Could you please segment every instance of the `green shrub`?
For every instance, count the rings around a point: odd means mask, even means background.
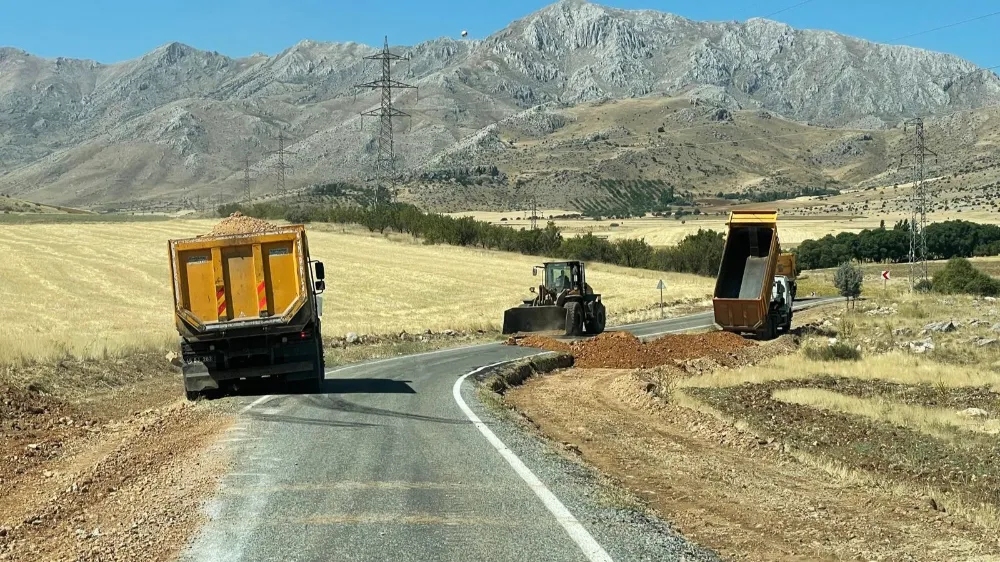
[[[914,291],[921,293],[927,293],[933,290],[933,282],[929,279],[922,279],[914,285]]]
[[[946,294],[964,294],[984,296],[995,296],[1000,295],[1000,281],[977,269],[966,258],[951,258],[943,269],[934,274],[932,286],[935,291]]]
[[[840,295],[849,299],[860,297],[863,281],[863,273],[860,267],[850,262],[845,262],[839,266],[834,276],[834,285],[838,290]]]
[[[809,346],[804,349],[804,353],[807,358],[814,361],[857,361],[861,359],[861,353],[855,346],[845,342],[839,341],[830,345],[822,346]]]

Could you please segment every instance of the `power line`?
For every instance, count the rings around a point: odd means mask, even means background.
[[[762,18],[769,18],[773,16],[793,9],[806,4],[810,3],[815,0],[805,0],[798,3],[776,11],[766,15]]]
[[[989,13],[961,21],[952,23],[918,32],[906,35],[889,40],[888,43],[919,36],[933,32],[954,27],[957,26],[995,16],[1000,15],[1000,11]]]
[[[389,51],[387,37],[385,37],[383,49],[376,54],[364,57],[365,60],[375,60],[381,62],[381,76],[376,80],[354,86],[381,91],[381,101],[379,109],[362,112],[362,125],[364,116],[378,117],[380,123],[375,168],[376,181],[374,205],[381,203],[380,191],[385,190],[387,200],[391,200],[395,193],[384,183],[394,181],[395,164],[392,121],[393,117],[411,117],[393,106],[392,89],[414,89],[414,86],[392,79],[391,74],[393,62],[410,59]]]

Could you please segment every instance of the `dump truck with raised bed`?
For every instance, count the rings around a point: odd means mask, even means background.
[[[596,294],[586,280],[585,264],[579,261],[549,262],[532,268],[532,275],[537,276],[539,270],[544,270],[544,281],[536,287],[529,288],[536,297],[523,300],[521,305],[505,311],[502,332],[504,334],[561,330],[568,336],[588,334],[595,335],[603,332],[606,324],[606,310],[600,294]]]
[[[181,355],[184,384],[187,397],[193,400],[203,391],[217,390],[242,379],[269,377],[285,382],[299,381],[318,387],[325,375],[321,332],[322,294],[325,287],[323,263],[311,260],[305,229],[301,224],[233,234],[217,234],[169,241],[169,247],[176,326],[181,337]]]
[[[789,331],[792,320],[792,303],[791,288],[787,277],[776,275],[780,247],[777,232],[777,211],[733,211],[730,216],[723,257],[714,293],[713,303],[715,322],[724,330],[737,333],[754,333],[761,339],[773,339],[780,329]]]

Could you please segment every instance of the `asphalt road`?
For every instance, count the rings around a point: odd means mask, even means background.
[[[478,561],[715,560],[715,555],[680,538],[664,524],[605,499],[596,475],[550,450],[546,444],[480,405],[472,381],[456,382],[474,370],[538,353],[536,349],[487,344],[369,362],[328,371],[323,394],[250,396],[223,444],[235,462],[208,506],[209,521],[180,558],[190,561]],[[641,337],[710,327],[713,321],[710,313],[623,327]],[[827,299],[797,305],[802,307],[823,304]]]

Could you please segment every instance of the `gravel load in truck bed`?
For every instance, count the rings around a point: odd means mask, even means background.
[[[713,332],[698,334],[669,334],[645,344],[630,332],[607,332],[592,339],[569,343],[542,336],[531,336],[517,340],[516,344],[525,347],[535,347],[552,351],[571,353],[575,358],[575,366],[581,368],[608,368],[623,369],[646,368],[704,357],[711,358],[732,353],[745,348],[755,346],[754,342],[728,332]]]
[[[213,228],[209,235],[214,236],[221,236],[241,234],[258,234],[273,231],[281,227],[262,219],[246,216],[237,211],[225,218]]]

